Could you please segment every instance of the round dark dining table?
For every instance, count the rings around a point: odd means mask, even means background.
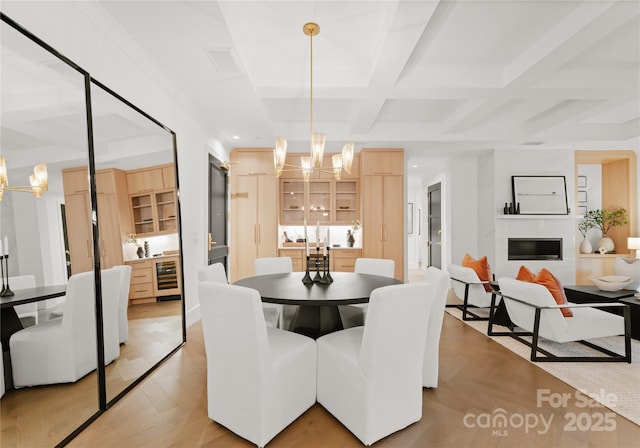
[[[333,282],[327,285],[316,283],[308,286],[301,282],[305,272],[295,272],[286,274],[274,274],[250,277],[238,280],[232,284],[255,289],[260,293],[263,302],[287,305],[299,305],[292,326],[293,331],[315,338],[343,328],[338,309],[339,305],[367,303],[372,291],[378,288],[391,285],[401,284],[402,282],[393,278],[374,275],[343,272],[332,272]]]

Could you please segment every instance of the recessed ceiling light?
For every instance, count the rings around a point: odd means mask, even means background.
[[[411,165],[412,168],[416,168],[419,166],[416,164]]]
[[[240,138],[238,135],[234,135],[233,134],[232,139],[237,140]]]

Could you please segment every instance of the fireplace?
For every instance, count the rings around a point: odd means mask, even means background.
[[[562,243],[562,238],[508,238],[508,260],[563,260]]]

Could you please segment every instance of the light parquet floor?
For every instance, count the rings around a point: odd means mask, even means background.
[[[637,447],[640,439],[640,427],[617,415],[613,419],[615,428],[611,431],[578,430],[566,431],[567,413],[584,414],[594,419],[596,414],[606,412],[605,407],[581,408],[576,399],[569,399],[566,407],[555,408],[545,404],[536,406],[537,390],[546,389],[553,393],[575,395],[574,389],[454,318],[445,314],[441,344],[440,383],[438,389],[423,389],[423,420],[378,442],[377,447],[621,447]],[[69,447],[155,447],[247,447],[252,445],[211,420],[207,416],[206,381],[206,366],[201,325],[197,323],[188,329],[188,343],[132,392],[70,443]],[[270,447],[358,447],[362,444],[323,408],[317,403],[269,443]],[[499,409],[504,409],[507,416],[541,415],[552,422],[545,432],[543,425],[528,429],[511,427],[500,435],[489,428],[465,425],[465,415],[493,414]]]
[[[97,373],[92,372],[75,383],[34,387],[7,391],[0,402],[0,447],[5,448],[34,448],[54,446],[98,411]],[[168,301],[133,306],[129,307],[129,342],[120,346],[120,356],[106,367],[107,389],[107,400],[110,400],[178,345],[181,341],[180,301]]]

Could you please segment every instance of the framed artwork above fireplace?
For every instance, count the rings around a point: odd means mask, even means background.
[[[565,176],[512,176],[512,184],[513,202],[515,206],[519,205],[520,214],[527,215],[567,215],[569,212],[567,200],[566,180]]]

